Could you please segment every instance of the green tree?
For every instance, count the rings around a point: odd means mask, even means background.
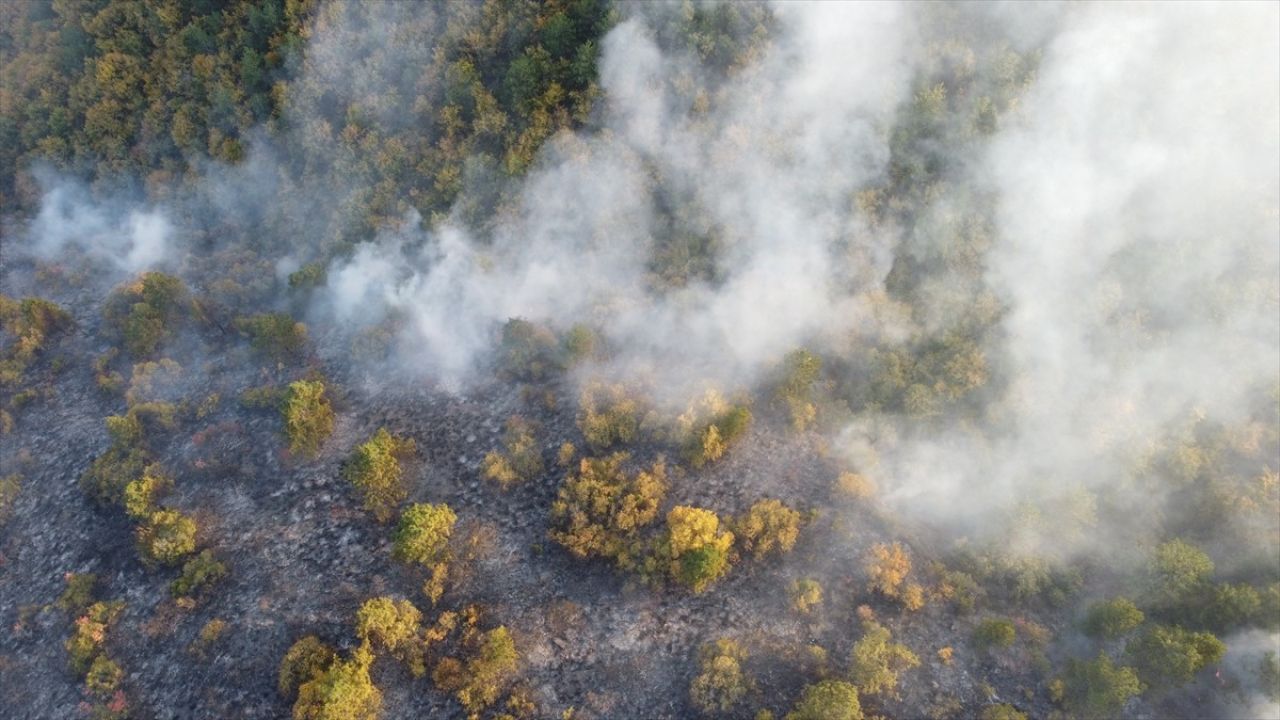
[[[1162,544],[1157,548],[1153,559],[1152,568],[1158,583],[1158,591],[1162,599],[1168,602],[1175,602],[1197,588],[1213,574],[1214,563],[1202,550],[1180,539],[1176,539]]]
[[[920,660],[906,646],[891,642],[891,635],[888,629],[871,620],[863,625],[863,635],[854,645],[851,658],[851,679],[862,694],[885,694],[896,697],[899,672],[919,666]]]
[[[741,664],[746,658],[746,654],[737,643],[729,639],[720,639],[703,647],[700,651],[700,668],[690,687],[691,701],[704,713],[727,713],[742,703],[751,689],[752,682],[742,669]]]
[[[145,560],[163,565],[175,565],[195,550],[197,526],[193,519],[176,510],[159,510],[152,513],[137,529],[136,534],[139,550]]]
[[[862,720],[864,716],[856,687],[849,683],[836,680],[827,680],[805,687],[799,700],[792,711],[785,716],[785,720]]]
[[[1129,699],[1141,693],[1143,688],[1137,675],[1130,667],[1116,666],[1105,653],[1100,653],[1095,659],[1090,661],[1070,660],[1064,678],[1068,706],[1083,717],[1096,718],[1114,717]]]
[[[350,659],[333,661],[327,668],[299,686],[297,699],[293,707],[292,720],[377,720],[381,712],[382,700],[381,692],[372,682],[368,671],[373,660],[373,654],[363,645],[355,651]]]
[[[280,694],[292,700],[300,686],[316,678],[326,670],[336,658],[335,652],[313,635],[307,635],[295,642],[287,652],[281,662],[278,674],[278,687]]]
[[[393,516],[396,506],[407,497],[407,490],[404,486],[400,459],[414,451],[415,445],[412,440],[403,439],[393,436],[384,428],[380,428],[369,440],[357,447],[342,471],[344,475],[362,494],[365,508],[373,513],[379,522],[386,522]]]
[[[1144,621],[1144,614],[1127,598],[1120,597],[1108,601],[1096,603],[1089,608],[1083,624],[1084,632],[1091,637],[1109,639],[1116,639],[1137,628]]]
[[[541,451],[534,436],[532,424],[519,417],[514,417],[507,420],[504,441],[505,452],[491,451],[484,458],[482,468],[486,477],[496,481],[505,489],[516,483],[529,480],[542,473],[544,466]]]
[[[453,692],[465,709],[474,715],[494,703],[516,675],[519,663],[519,655],[509,631],[502,626],[475,636],[464,666],[456,660],[447,659],[439,663],[433,677],[438,687],[446,691]]]
[[[447,504],[416,503],[408,507],[402,514],[394,536],[393,551],[396,558],[404,562],[420,564],[428,567],[445,559],[447,548],[457,517]]]
[[[696,593],[704,591],[709,585],[728,571],[729,567],[728,553],[734,541],[734,533],[720,529],[719,517],[710,510],[686,506],[677,506],[667,514],[667,531],[663,543],[664,555],[670,559],[670,571],[673,578],[689,587]]]
[[[388,597],[378,597],[366,601],[357,612],[356,631],[361,640],[369,643],[376,648],[383,648],[407,664],[415,676],[420,676],[425,673],[423,654],[423,645],[419,638],[422,617],[420,611],[407,600],[394,600]]]
[[[1178,627],[1152,625],[1147,628],[1126,646],[1126,654],[1133,663],[1140,679],[1149,686],[1179,686],[1191,681],[1201,669],[1220,660],[1225,653],[1225,645],[1212,634],[1205,632],[1191,632]]]
[[[665,464],[659,461],[649,470],[629,475],[622,468],[629,456],[621,452],[602,458],[582,458],[577,469],[566,476],[552,505],[550,537],[577,557],[603,557],[613,559],[622,567],[630,569],[636,565],[638,556],[644,551],[638,533],[656,519],[667,488]]]
[[[326,396],[324,383],[318,380],[313,381],[299,380],[290,384],[284,396],[281,409],[285,426],[285,433],[290,445],[290,451],[314,456],[334,429],[334,412]]]
[[[254,348],[273,360],[282,362],[296,360],[301,354],[307,341],[307,329],[305,324],[295,321],[292,316],[285,313],[270,313],[237,318],[234,325],[242,332],[248,335]]]
[[[1013,623],[1005,619],[993,618],[982,621],[975,629],[973,636],[973,642],[979,649],[986,650],[994,648],[1006,648],[1011,646],[1016,638],[1016,632]]]
[[[780,553],[790,552],[799,536],[800,514],[776,499],[766,499],[754,503],[743,517],[738,520],[735,526],[736,534],[745,550],[758,558],[776,550]]]

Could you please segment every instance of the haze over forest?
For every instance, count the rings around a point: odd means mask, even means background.
[[[269,0],[32,0],[0,4],[0,624],[0,707],[12,718],[560,718],[915,719],[1280,718],[1280,5],[1273,3],[994,3]]]

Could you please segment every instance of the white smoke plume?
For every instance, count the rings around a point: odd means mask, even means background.
[[[410,354],[414,363],[452,385],[464,381],[491,347],[494,326],[516,316],[564,327],[579,320],[596,321],[630,364],[663,368],[663,380],[714,373],[720,381],[746,382],[785,352],[818,336],[840,338],[852,330],[865,294],[877,289],[892,260],[893,236],[869,230],[854,208],[853,193],[884,172],[889,156],[887,131],[895,110],[908,94],[917,45],[910,10],[903,6],[871,4],[778,5],[780,32],[765,56],[715,89],[700,85],[699,69],[690,58],[666,56],[655,42],[648,18],[640,14],[619,24],[604,40],[600,79],[607,99],[602,130],[554,139],[520,193],[518,207],[486,243],[449,223],[414,244],[427,248],[412,258],[413,272],[402,278],[398,247],[405,238],[394,233],[330,269],[331,299],[340,318],[368,309],[370,300],[407,312]],[[671,195],[699,212],[690,232],[715,235],[721,243],[715,282],[695,278],[677,292],[652,292],[645,265],[654,254],[655,206]]]

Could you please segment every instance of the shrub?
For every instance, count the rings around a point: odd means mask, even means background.
[[[290,648],[282,660],[278,675],[278,688],[282,696],[293,698],[299,686],[315,678],[326,670],[336,657],[334,651],[314,636],[308,635],[295,642]]]
[[[920,662],[917,656],[903,645],[891,642],[891,635],[888,629],[873,621],[864,622],[864,634],[853,646],[851,661],[851,678],[861,693],[868,694],[885,693],[896,698],[898,675],[901,671],[919,666]]]
[[[821,584],[816,580],[809,578],[795,580],[791,585],[789,594],[792,609],[802,614],[807,614],[823,603],[823,590]]]
[[[160,510],[152,513],[141,526],[137,528],[136,534],[139,550],[146,561],[167,565],[174,565],[195,550],[197,526],[194,520],[176,510]]]
[[[767,499],[756,502],[736,524],[737,535],[746,551],[758,558],[776,550],[780,553],[788,552],[793,548],[799,533],[800,513],[788,507],[777,499]]]
[[[308,455],[315,455],[333,430],[334,420],[334,412],[325,394],[324,382],[300,380],[290,384],[282,399],[282,410],[285,426],[285,433],[288,440],[291,452],[299,452]]]
[[[483,460],[483,470],[487,478],[497,481],[505,489],[518,482],[529,480],[543,472],[544,466],[541,452],[534,437],[532,424],[518,417],[513,417],[507,421],[504,441],[505,452],[490,451]]]
[[[621,469],[627,454],[618,453],[602,458],[583,458],[576,472],[571,472],[564,480],[552,505],[550,537],[577,557],[602,557],[614,559],[622,568],[633,568],[641,550],[638,532],[655,520],[667,489],[665,464],[660,460],[649,470],[629,476]]]
[[[805,687],[799,700],[792,711],[785,716],[785,720],[863,720],[864,716],[856,687],[849,683],[836,680],[827,680]]]
[[[980,650],[988,650],[994,648],[1006,648],[1011,646],[1016,638],[1016,631],[1012,622],[1002,619],[988,619],[981,622],[976,628],[973,635],[973,642]]]
[[[457,517],[446,504],[412,504],[402,514],[394,536],[393,552],[396,558],[405,562],[430,566],[444,559],[448,545]]]
[[[365,508],[373,513],[379,522],[385,522],[391,518],[397,505],[407,497],[407,491],[403,483],[403,471],[399,459],[413,452],[415,448],[413,441],[392,436],[384,427],[376,432],[372,438],[357,448],[343,470],[345,477],[362,492]]]
[[[270,313],[237,318],[234,323],[237,329],[249,336],[251,343],[255,349],[275,361],[289,361],[297,359],[301,354],[307,340],[307,329],[305,324],[295,321],[292,316],[285,313]]]
[[[1096,603],[1089,608],[1082,627],[1087,636],[1098,638],[1113,639],[1121,637],[1139,626],[1144,621],[1144,614],[1127,598],[1120,597],[1109,601]]]
[[[335,661],[312,678],[300,685],[292,714],[293,720],[377,720],[381,711],[382,695],[369,676],[369,669],[374,656],[362,646],[356,650],[350,659]]]
[[[713,511],[686,506],[677,506],[667,514],[667,532],[663,545],[671,563],[671,575],[678,581],[688,586],[696,593],[702,592],[714,581],[725,574],[729,570],[728,552],[734,541],[733,533],[720,530],[720,520]]]
[[[242,406],[248,409],[259,410],[277,409],[281,406],[286,392],[273,385],[265,385],[259,387],[247,389],[240,394],[239,401]]]
[[[751,682],[741,668],[741,663],[747,656],[736,642],[728,639],[721,639],[703,647],[700,652],[700,668],[690,687],[691,701],[704,713],[726,713],[741,704],[751,688]]]
[[[228,627],[228,622],[219,618],[213,618],[207,622],[202,627],[196,639],[189,647],[189,651],[198,656],[203,658],[211,647],[224,635]]]
[[[205,549],[194,557],[186,561],[179,576],[171,583],[170,588],[171,595],[176,598],[196,596],[205,589],[222,579],[227,573],[227,567],[215,558],[211,550]]]

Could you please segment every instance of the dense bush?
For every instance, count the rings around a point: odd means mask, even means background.
[[[861,694],[882,694],[897,697],[898,676],[902,671],[919,666],[920,662],[917,656],[905,646],[891,641],[891,635],[888,629],[873,621],[863,623],[863,635],[854,645],[851,657],[851,679]]]
[[[290,384],[282,399],[281,410],[285,426],[285,433],[291,452],[315,455],[333,430],[335,414],[326,396],[324,383],[318,380],[299,380]]]
[[[1200,670],[1222,659],[1227,647],[1209,632],[1193,632],[1177,627],[1150,625],[1126,645],[1126,653],[1139,677],[1146,685],[1154,687],[1179,686],[1191,681]]]

